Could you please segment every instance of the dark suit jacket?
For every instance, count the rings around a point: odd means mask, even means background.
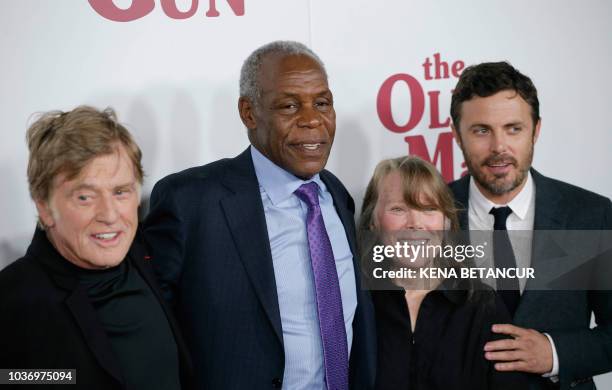
[[[514,323],[519,326],[529,328],[548,333],[553,338],[559,359],[559,385],[551,386],[550,380],[531,374],[531,389],[558,388],[595,389],[592,377],[612,370],[612,291],[575,290],[571,291],[531,290],[527,288],[522,297],[514,317]],[[535,213],[534,230],[612,230],[612,206],[609,199],[575,186],[545,177],[532,168],[531,173],[535,183]],[[450,184],[460,208],[460,224],[463,230],[468,228],[468,201],[470,176],[466,176]],[[563,256],[552,257],[554,249],[537,240],[533,242],[532,259],[532,266],[563,258]],[[594,313],[597,324],[596,328],[590,329],[591,313]]]
[[[282,332],[275,278],[261,195],[249,148],[234,159],[225,159],[168,176],[155,185],[151,198],[151,209],[145,224],[145,233],[152,246],[153,262],[168,298],[173,303],[193,357],[199,386],[214,389],[261,389],[281,387],[285,364]],[[360,289],[357,260],[354,256],[358,303],[353,324],[353,340],[350,361],[350,382],[353,389],[366,389],[373,387],[375,366],[375,334],[372,305],[368,292]],[[320,176],[333,197],[336,210],[344,226],[352,252],[356,254],[353,200],[337,178],[324,170]]]
[[[0,274],[0,368],[65,369],[76,369],[76,385],[67,388],[94,390],[130,389],[124,383],[119,365],[113,354],[109,340],[84,289],[75,276],[61,276],[50,270],[54,261],[66,261],[53,247],[42,230],[37,230],[25,256],[6,267]],[[159,301],[167,317],[178,347],[183,388],[191,388],[192,376],[189,355],[170,310],[163,301],[150,264],[145,261],[144,243],[140,243],[138,234],[125,261],[131,261]],[[66,385],[31,385],[32,389],[47,388],[65,389]],[[16,389],[25,389],[31,386],[19,385]]]

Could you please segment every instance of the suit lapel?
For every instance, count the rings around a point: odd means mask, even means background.
[[[536,196],[535,198],[536,202],[534,226],[534,230],[556,230],[564,228],[566,224],[567,213],[562,205],[563,201],[561,196],[551,180],[545,177],[532,168],[531,172],[535,185]]]
[[[532,267],[540,268],[544,275],[550,275],[554,272],[554,268],[563,268],[564,260],[571,261],[571,259],[567,259],[567,255],[560,245],[555,242],[555,237],[548,231],[562,229],[565,225],[565,220],[567,216],[562,205],[562,199],[552,183],[546,178],[533,169],[531,169],[532,176],[534,180],[536,193],[535,200],[536,204],[535,207],[534,230],[532,253]]]
[[[540,281],[528,281],[524,296],[531,297],[533,291],[526,291],[531,287],[538,289],[547,289],[551,278],[561,271],[565,272],[572,268],[573,259],[563,250],[564,244],[556,241],[560,237],[556,234],[550,234],[553,230],[557,231],[565,227],[567,215],[563,206],[563,200],[558,191],[551,180],[545,177],[532,168],[531,173],[534,180],[536,194],[535,199],[535,210],[533,239],[531,259],[531,265],[535,270],[536,275],[541,275]],[[522,303],[526,300],[522,299]]]
[[[349,358],[349,381],[352,388],[358,384],[356,377],[360,374],[358,368],[365,358],[364,355],[368,352],[366,344],[367,338],[372,336],[366,332],[367,321],[373,321],[373,316],[367,319],[367,313],[371,313],[373,309],[364,307],[372,304],[367,301],[369,297],[369,292],[362,290],[361,285],[360,259],[357,253],[356,242],[356,234],[354,218],[354,205],[352,201],[336,182],[336,181],[328,171],[321,171],[320,176],[333,198],[334,207],[343,225],[352,254],[356,288],[357,306],[352,326],[353,328],[353,344],[351,348],[351,354]],[[356,361],[361,358],[361,362]]]
[[[221,201],[221,205],[241,260],[252,283],[256,294],[262,305],[281,344],[283,343],[281,320],[271,252],[264,211],[257,179],[248,147],[243,153],[236,157],[224,176],[224,185],[234,193]]]
[[[352,212],[354,208],[349,208],[348,202],[349,200],[335,184],[327,171],[322,171],[320,174],[321,179],[324,183],[332,196],[335,209],[344,227],[344,228],[354,260],[356,257],[356,253],[355,230],[354,215]]]

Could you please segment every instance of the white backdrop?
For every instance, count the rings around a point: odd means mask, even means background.
[[[249,143],[237,114],[238,80],[241,63],[254,48],[278,38],[302,41],[312,47],[326,63],[336,104],[338,129],[328,168],[339,176],[360,205],[365,185],[378,159],[414,152],[404,138],[424,142],[432,158],[439,139],[443,146],[449,126],[429,129],[431,108],[428,92],[438,91],[439,123],[447,119],[451,93],[457,78],[426,80],[423,63],[437,54],[451,66],[459,60],[466,65],[491,60],[507,60],[532,78],[539,92],[543,120],[541,137],[536,147],[534,166],[543,173],[611,197],[612,131],[609,119],[612,59],[612,2],[604,0],[478,1],[310,0],[175,0],[178,11],[185,12],[198,3],[194,16],[181,20],[166,16],[160,0],[134,0],[155,3],[154,9],[144,17],[128,22],[114,22],[97,13],[87,0],[19,0],[0,3],[0,115],[1,119],[0,170],[3,176],[0,210],[0,268],[23,253],[35,226],[35,211],[28,193],[26,178],[27,151],[23,136],[33,113],[55,109],[67,110],[81,104],[115,108],[143,149],[146,176],[145,196],[157,180],[172,172],[240,153]],[[423,116],[410,131],[399,133],[385,128],[377,111],[377,95],[386,79],[399,74],[410,75],[424,92],[425,104]],[[412,115],[411,104],[419,95],[399,81],[388,98],[394,123],[403,127]],[[463,157],[454,145],[439,156],[438,167],[450,164],[450,177],[459,177]],[[116,6],[127,10],[132,0],[114,0]],[[612,388],[612,380],[600,379],[601,388]],[[220,16],[206,16],[213,3]]]

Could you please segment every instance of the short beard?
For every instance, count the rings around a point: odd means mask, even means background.
[[[502,180],[496,180],[499,179],[503,179],[503,177],[496,177],[491,181],[487,181],[487,178],[483,171],[478,169],[468,157],[462,147],[462,150],[468,171],[470,174],[480,186],[495,196],[503,195],[512,191],[519,187],[524,181],[531,166],[534,150],[534,144],[532,143],[527,160],[525,165],[521,167],[520,162],[517,162],[517,173],[515,178],[512,182],[506,183]]]

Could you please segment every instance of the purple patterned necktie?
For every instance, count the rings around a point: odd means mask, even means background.
[[[294,193],[308,206],[307,219],[307,232],[313,273],[314,277],[318,316],[323,347],[325,374],[328,390],[348,390],[348,351],[347,340],[339,282],[332,247],[324,223],[318,199],[318,185],[313,181],[300,186]]]

